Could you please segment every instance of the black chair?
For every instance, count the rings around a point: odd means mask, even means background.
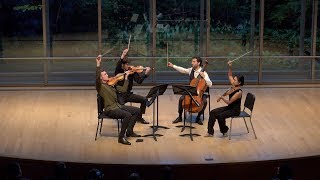
[[[249,131],[245,118],[250,118],[250,121],[252,129],[254,133],[255,139],[257,139],[257,137],[254,128],[252,124],[251,117],[252,119],[252,114],[255,101],[255,96],[251,93],[247,93],[246,99],[244,105],[244,109],[240,112],[239,116],[237,116],[231,117],[230,125],[229,136],[229,141],[231,138],[232,122],[233,119],[242,118],[243,118],[245,124],[247,129],[248,134],[249,132]],[[250,110],[250,114],[246,112],[246,109],[248,109]]]
[[[95,141],[97,138],[98,130],[100,135],[101,135],[102,126],[103,124],[103,120],[107,118],[112,119],[113,119],[115,118],[112,118],[106,115],[106,113],[104,111],[104,101],[102,97],[98,94],[97,95],[97,102],[98,118],[98,122],[96,130]],[[122,119],[115,119],[116,120],[117,120],[118,130],[118,134],[119,136],[120,128],[120,122],[122,122]],[[100,131],[99,129],[100,127]]]

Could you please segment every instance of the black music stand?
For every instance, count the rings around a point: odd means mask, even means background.
[[[193,97],[198,95],[196,87],[191,86],[187,85],[172,85],[174,94],[184,95],[186,96],[190,96],[190,104],[191,104],[192,100],[197,106],[201,106],[200,105]],[[194,134],[193,135],[192,130],[194,128],[192,125],[192,114],[191,110],[192,106],[190,105],[189,110],[190,114],[191,112],[190,126],[186,126],[186,112],[184,109],[184,122],[183,126],[175,126],[178,127],[182,127],[181,133],[182,132],[183,132],[186,127],[189,127],[190,131],[188,134],[183,134],[179,136],[190,136],[190,138],[193,142],[193,136],[201,136],[198,134]],[[185,104],[185,101],[184,102]]]
[[[164,84],[162,85],[156,86],[150,89],[150,90],[146,98],[151,98],[149,106],[152,104],[153,104],[153,124],[151,127],[153,130],[152,134],[148,134],[143,136],[146,137],[153,136],[154,140],[157,141],[157,136],[163,136],[162,134],[158,134],[154,133],[159,129],[157,128],[170,129],[167,127],[163,126],[159,126],[159,112],[158,114],[159,104],[158,96],[163,95],[164,92],[166,91],[168,84]],[[156,112],[157,119],[157,123],[155,126],[155,110]],[[155,109],[155,103],[153,103],[156,98],[157,109],[156,107]]]

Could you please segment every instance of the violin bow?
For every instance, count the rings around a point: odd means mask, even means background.
[[[108,50],[100,56],[102,56],[102,57],[109,53],[110,52],[116,47],[114,45],[114,47]]]
[[[168,50],[168,41],[167,43],[166,46],[167,44],[166,49],[167,61],[167,65],[169,61]]]
[[[128,42],[128,46],[127,48],[129,51],[131,39],[131,35],[130,34]]]
[[[232,60],[231,62],[233,62],[243,57],[253,51],[248,51],[250,52],[247,52],[244,54]]]

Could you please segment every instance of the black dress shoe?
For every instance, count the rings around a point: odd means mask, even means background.
[[[142,118],[137,121],[143,124],[149,124],[149,122]]]
[[[177,123],[182,122],[182,117],[177,117],[176,120],[175,119],[172,123],[174,124]]]
[[[120,143],[126,145],[130,145],[132,144],[128,141],[127,140],[125,137],[121,137],[121,139],[119,136],[118,143]]]
[[[131,133],[126,133],[126,136],[129,137],[140,137],[142,136],[137,134],[133,132]]]
[[[196,122],[197,123],[200,125],[203,125],[203,123],[201,119],[197,117]]]

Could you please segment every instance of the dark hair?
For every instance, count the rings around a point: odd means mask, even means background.
[[[120,60],[121,64],[126,64],[131,62],[131,60],[126,57],[123,57],[125,58]]]
[[[236,75],[237,78],[239,83],[240,83],[240,86],[243,86],[244,84],[244,76],[242,75]]]
[[[129,59],[125,57],[124,59],[119,59],[121,60],[117,61],[115,72],[115,75],[122,71],[122,65],[125,64],[129,63],[132,61],[130,60]]]
[[[202,66],[202,59],[201,58],[196,56],[197,57],[192,57],[192,59],[196,59],[199,64],[200,62],[200,66]]]

